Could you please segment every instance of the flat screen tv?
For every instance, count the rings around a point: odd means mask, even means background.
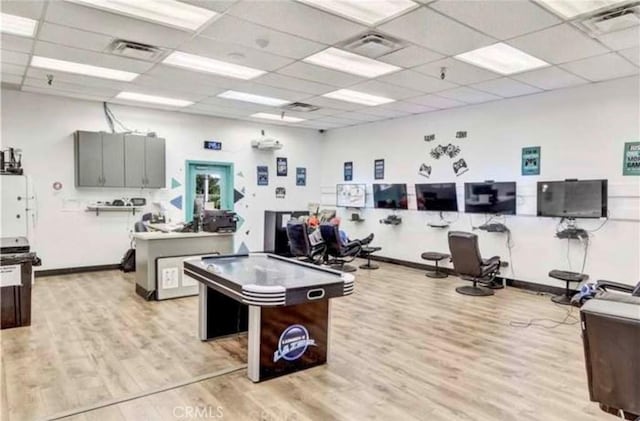
[[[608,197],[608,191],[607,180],[600,180],[553,181],[545,182],[538,182],[537,187],[537,216],[575,218],[598,218],[607,217]]]
[[[336,204],[338,207],[359,208],[365,207],[365,192],[366,184],[337,184],[337,197]]]
[[[374,204],[375,208],[390,209],[408,209],[407,189],[406,184],[374,184],[373,186]]]
[[[482,182],[480,183],[465,183],[465,213],[471,213],[512,215],[516,214],[516,182]]]
[[[456,189],[456,183],[445,183],[437,184],[415,184],[417,203],[417,209],[424,211],[457,212],[458,208]]]

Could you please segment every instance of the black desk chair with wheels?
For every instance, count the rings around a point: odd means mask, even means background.
[[[345,245],[344,246],[340,240],[339,228],[337,225],[329,224],[320,224],[320,231],[323,239],[327,247],[326,256],[334,258],[326,263],[333,265],[332,268],[346,272],[352,272],[358,270],[354,267],[346,264],[352,261],[361,253],[362,245],[360,241],[352,241]]]
[[[488,259],[483,259],[480,253],[477,235],[468,232],[452,231],[447,235],[454,268],[459,277],[473,282],[473,286],[464,286],[456,288],[456,292],[466,295],[477,296],[487,296],[494,295],[494,288],[493,281],[495,277],[499,272],[500,264],[500,256],[495,256]],[[483,283],[485,286],[478,286],[478,283]]]
[[[323,243],[312,245],[310,241],[308,228],[306,223],[298,221],[291,221],[287,223],[286,232],[289,242],[290,253],[295,257],[308,262],[316,264],[320,264],[324,257],[326,250],[326,245]]]

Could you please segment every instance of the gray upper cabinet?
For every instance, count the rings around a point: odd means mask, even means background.
[[[166,184],[165,169],[165,140],[159,138],[134,135],[125,135],[125,187],[150,188],[164,188]]]
[[[157,138],[135,135],[114,134],[102,132],[93,132],[77,131],[75,135],[75,179],[77,187],[122,187],[145,188],[164,188],[166,184],[165,163],[165,140]]]

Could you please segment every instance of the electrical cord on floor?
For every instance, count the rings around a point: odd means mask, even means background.
[[[554,329],[560,327],[558,326],[566,325],[570,326],[579,323],[579,319],[573,313],[574,306],[570,306],[564,318],[560,321],[547,318],[535,318],[525,322],[519,321],[510,321],[509,326],[513,327],[518,328],[541,327],[545,329]],[[551,323],[550,325],[544,323]]]

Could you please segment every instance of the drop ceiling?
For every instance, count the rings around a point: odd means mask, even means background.
[[[520,96],[639,74],[640,26],[594,38],[573,24],[584,17],[567,19],[535,1],[458,1],[454,0],[420,1],[399,15],[379,21],[373,27],[300,1],[183,0],[189,4],[215,11],[217,15],[195,31],[168,26],[67,1],[24,1],[2,0],[2,12],[37,20],[38,26],[34,38],[3,33],[1,39],[2,83],[24,91],[149,107],[252,121],[263,121],[251,116],[260,113],[279,114],[283,111],[277,107],[218,97],[223,92],[232,91],[307,103],[321,107],[313,112],[286,112],[286,116],[305,120],[295,123],[276,120],[267,123],[319,129],[331,129]],[[370,78],[309,63],[306,58],[372,30],[402,41],[404,47],[376,59],[381,62],[398,67],[396,71]],[[459,60],[453,56],[501,42],[547,62],[550,66],[504,76]],[[165,65],[161,62],[175,50],[265,71],[263,75],[250,80],[242,80]],[[34,55],[139,73],[132,82],[123,82],[33,67],[29,64]],[[109,46],[116,38],[160,47],[164,52],[154,61],[134,60],[109,53]],[[374,106],[352,103],[322,96],[342,89],[390,98],[396,102]],[[189,101],[192,105],[181,107],[148,104],[115,98],[122,91]],[[444,81],[440,77],[443,66],[447,71]],[[49,74],[54,77],[51,86],[47,82]]]

